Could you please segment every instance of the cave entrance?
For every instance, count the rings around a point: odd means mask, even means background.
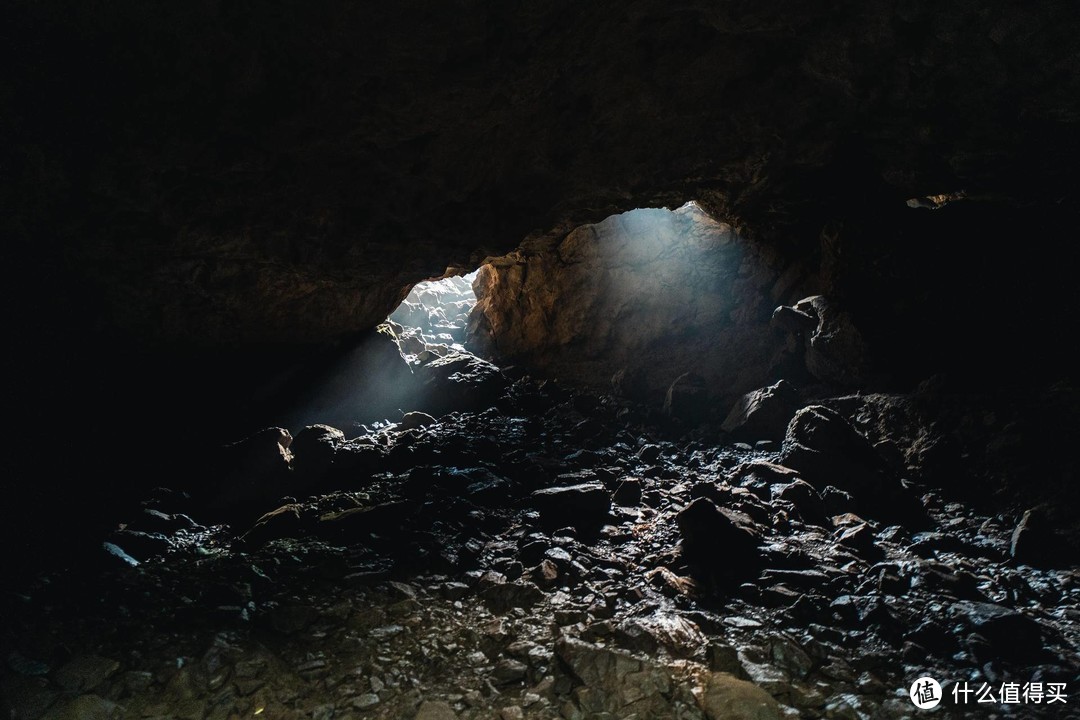
[[[417,283],[398,307],[388,318],[388,322],[397,325],[394,329],[402,355],[412,362],[426,352],[441,356],[455,352],[465,352],[464,345],[469,316],[476,304],[477,300],[472,284],[478,272],[474,271],[466,275]]]

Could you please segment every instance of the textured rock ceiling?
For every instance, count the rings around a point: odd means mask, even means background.
[[[809,3],[778,0],[595,2],[244,2],[205,1],[165,5],[119,0],[103,4],[15,1],[5,13],[3,112],[5,224],[21,276],[33,279],[43,316],[145,339],[209,344],[321,340],[369,327],[387,315],[414,281],[512,250],[526,235],[558,232],[636,206],[677,205],[692,198],[751,237],[814,248],[822,226],[838,220],[872,219],[881,207],[901,206],[909,197],[964,190],[976,200],[1075,207],[1080,81],[1075,2],[858,0]]]

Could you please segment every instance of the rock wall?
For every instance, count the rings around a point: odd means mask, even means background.
[[[689,372],[702,376],[714,396],[727,400],[761,384],[778,365],[786,351],[782,336],[768,327],[773,308],[790,293],[797,272],[782,273],[777,255],[738,236],[731,227],[713,219],[692,203],[673,212],[665,209],[638,209],[578,228],[563,237],[525,245],[522,249],[482,267],[473,285],[478,301],[470,320],[470,347],[509,363],[521,363],[582,384],[615,389],[626,396],[658,400],[677,377]]]

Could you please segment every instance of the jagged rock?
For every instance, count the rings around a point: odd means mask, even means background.
[[[542,521],[553,526],[563,523],[568,523],[578,527],[598,526],[607,518],[611,507],[611,497],[602,484],[597,481],[562,487],[544,488],[533,492],[531,496],[532,503],[540,513]]]
[[[426,701],[421,704],[417,710],[414,720],[454,720],[458,717],[451,706],[446,701]]]
[[[54,676],[55,681],[66,693],[75,694],[91,692],[116,673],[120,666],[119,662],[112,659],[93,655],[89,655],[75,658],[59,668]]]
[[[265,510],[264,505],[280,497],[290,485],[292,453],[289,449],[293,439],[287,429],[272,427],[263,430],[245,439],[221,448],[212,470],[218,479],[209,491],[212,495],[208,505],[215,511],[230,515],[235,513],[257,517]]]
[[[685,422],[689,424],[698,424],[707,418],[711,409],[709,388],[705,378],[693,372],[688,372],[676,378],[667,389],[663,407],[663,412],[668,418]]]
[[[424,392],[422,407],[436,416],[455,410],[485,409],[493,405],[508,384],[498,367],[471,354],[452,351],[444,357],[439,357],[420,365],[416,372]]]
[[[138,560],[143,561],[153,557],[161,555],[171,549],[172,544],[165,535],[155,532],[145,532],[126,529],[122,529],[111,534],[108,539],[118,547],[122,548],[125,553]]]
[[[760,537],[752,521],[740,513],[719,507],[708,498],[698,498],[680,511],[676,518],[684,550],[688,557],[717,577],[732,581],[751,576],[761,568],[762,556],[759,546]]]
[[[398,426],[398,430],[405,431],[425,427],[436,424],[437,420],[429,414],[417,411],[412,411],[405,414]]]
[[[801,403],[801,399],[793,385],[781,379],[773,385],[753,391],[742,396],[735,404],[720,427],[735,440],[780,440],[784,437],[788,424]]]
[[[59,702],[43,715],[40,720],[117,720],[124,716],[123,709],[119,704],[96,695],[87,694]]]
[[[712,672],[705,677],[699,697],[699,704],[709,720],[781,720],[785,717],[780,706],[772,696],[756,685],[725,672]]]
[[[544,597],[543,593],[534,583],[524,581],[507,582],[503,581],[490,584],[480,592],[480,596],[491,610],[497,614],[503,614],[514,608],[531,608]]]
[[[995,655],[1004,658],[1021,661],[1035,661],[1045,654],[1043,646],[1043,632],[1038,622],[1019,612],[1000,605],[962,600],[953,604],[949,611],[955,618],[972,629],[988,641]]]
[[[302,507],[296,504],[287,504],[264,515],[240,538],[246,543],[252,546],[258,546],[275,539],[290,537],[295,537],[303,530],[302,513]]]
[[[792,482],[782,485],[773,485],[772,490],[773,496],[782,501],[792,503],[804,521],[815,524],[824,524],[826,517],[824,501],[815,488],[804,480],[798,479]]]
[[[848,313],[839,309],[835,302],[820,294],[802,299],[792,307],[779,307],[773,314],[773,324],[798,334],[805,340],[805,367],[816,379],[843,387],[854,387],[864,380],[869,366],[869,352],[865,341]],[[811,320],[814,324],[811,331]]]
[[[308,425],[297,433],[289,448],[293,456],[291,465],[294,472],[305,482],[310,482],[322,476],[331,466],[338,448],[345,440],[344,434],[341,430],[322,424]]]
[[[908,492],[877,452],[844,418],[827,407],[815,405],[799,410],[788,426],[780,459],[782,464],[799,472],[800,476],[819,489],[831,485],[850,493],[858,508],[863,508],[872,516],[888,521],[900,522],[913,528],[926,524],[926,513],[918,499]]]
[[[1077,554],[1066,537],[1056,531],[1051,523],[1046,508],[1036,507],[1025,511],[1021,519],[1013,531],[1010,540],[1010,556],[1018,563],[1038,567],[1053,567],[1066,566],[1075,561]]]
[[[555,652],[566,667],[584,687],[576,696],[586,717],[605,712],[612,712],[618,717],[632,716],[653,719],[670,716],[671,709],[666,697],[671,692],[672,680],[669,674],[656,665],[636,658],[628,652],[598,646],[579,640],[563,636],[556,643]]]

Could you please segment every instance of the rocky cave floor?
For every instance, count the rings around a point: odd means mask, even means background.
[[[790,420],[783,442],[733,443],[709,425],[683,433],[633,404],[522,378],[507,384],[491,408],[449,413],[438,420],[419,414],[353,439],[321,426],[297,434],[268,430],[230,449],[232,491],[209,499],[164,488],[153,491],[108,540],[95,566],[42,574],[29,585],[4,592],[2,691],[11,719],[128,718],[225,719],[254,717],[331,719],[556,718],[908,718],[920,715],[907,696],[913,679],[928,675],[938,679],[946,696],[936,716],[1080,718],[1080,573],[1075,566],[1036,570],[1010,556],[1015,517],[985,514],[920,482],[902,482],[903,460],[883,461],[880,433],[925,440],[926,428],[911,426],[910,398],[883,395],[822,399]],[[950,689],[961,680],[998,698],[1004,683],[1066,683],[1066,703],[1029,701],[954,704]],[[837,467],[835,484],[821,479],[822,467]]]

